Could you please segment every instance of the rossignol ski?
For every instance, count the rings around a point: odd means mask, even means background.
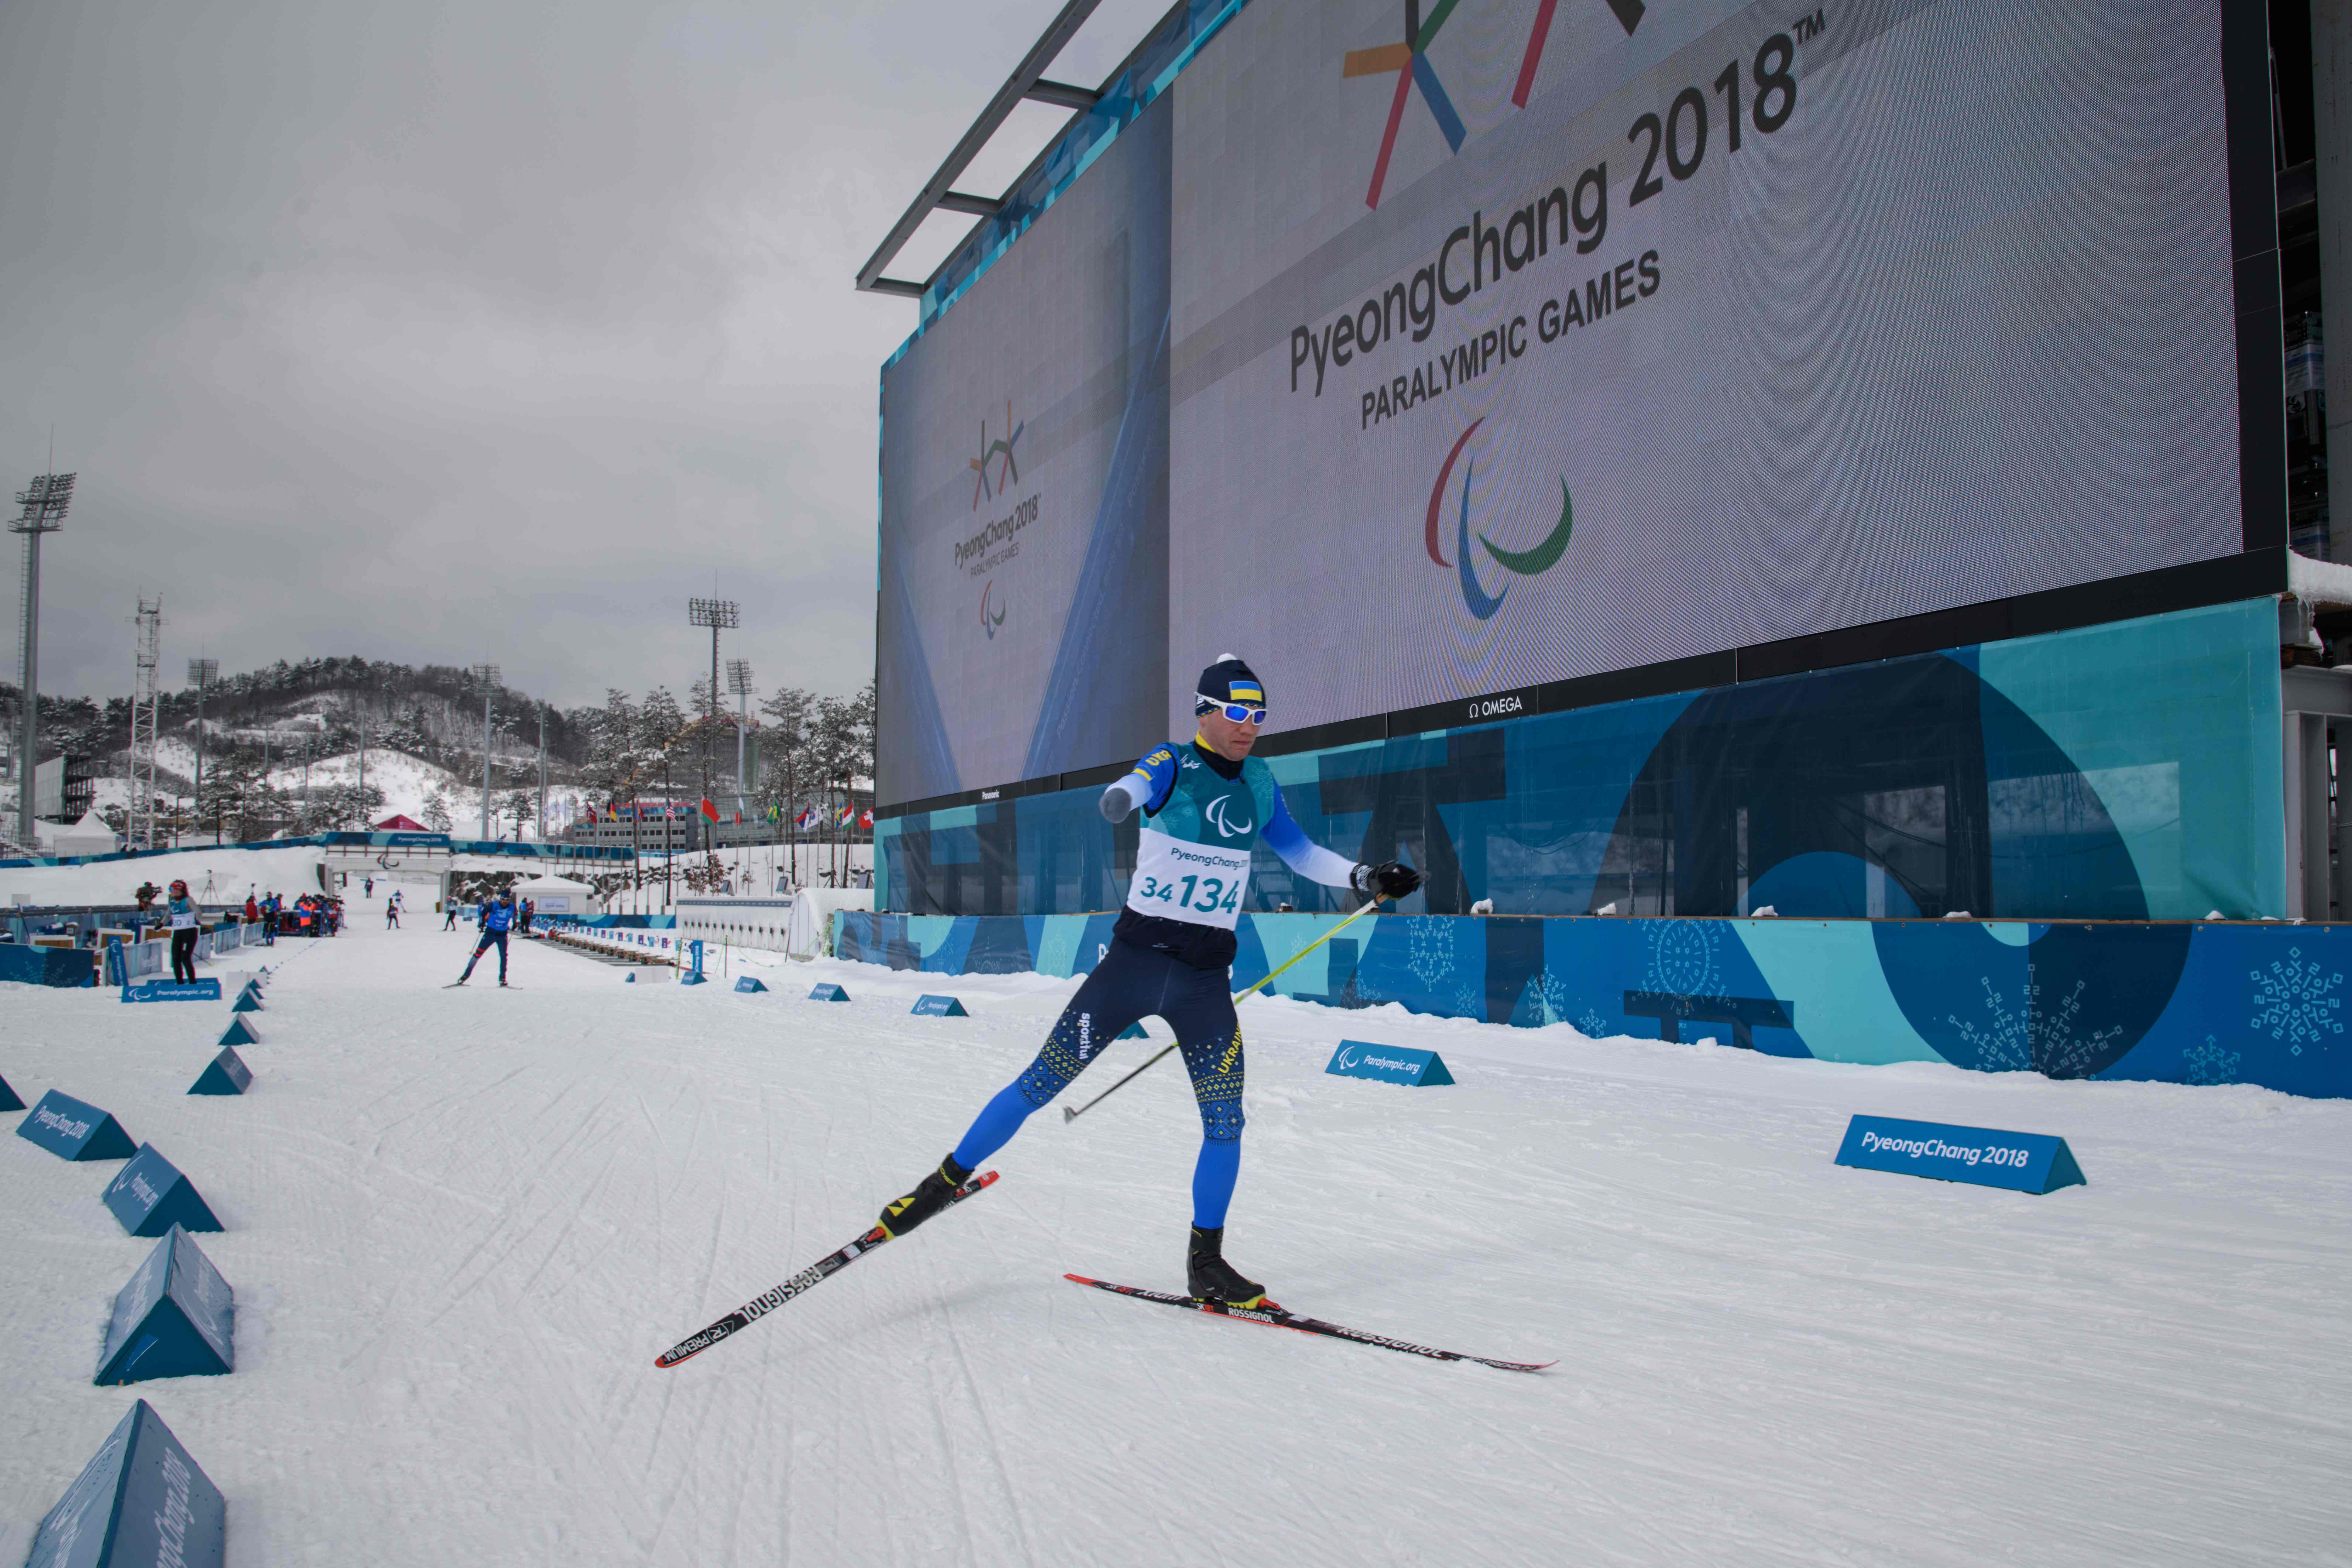
[[[658,1368],[670,1368],[749,1326],[751,1322],[831,1277],[857,1258],[893,1238],[877,1225],[864,1235],[663,1352],[654,1363]],[[956,1191],[950,1200],[950,1207],[997,1181],[997,1171],[978,1173]]]
[[[1506,1371],[1536,1372],[1550,1367],[1555,1363],[1528,1363],[1474,1356],[1406,1342],[1290,1313],[1270,1302],[1262,1308],[1244,1309],[1141,1288],[1107,1282],[1070,1273],[1064,1276],[1069,1280],[1116,1294],[1192,1310],[1205,1314],[1251,1321],[1374,1346],[1442,1361],[1466,1361]]]

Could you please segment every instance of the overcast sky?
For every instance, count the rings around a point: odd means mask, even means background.
[[[230,672],[317,654],[502,666],[508,685],[569,704],[664,681],[681,692],[709,655],[685,601],[718,590],[742,606],[727,654],[752,659],[757,682],[847,691],[872,672],[877,366],[915,324],[913,302],[853,291],[853,273],[1058,7],[1055,0],[920,0],[866,5],[267,0],[120,5],[100,0],[7,0],[0,15],[0,469],[10,496],[47,462],[81,475],[70,520],[43,548],[42,690],[103,697],[129,693],[136,595],[162,592],[166,687],[202,652]],[[1118,63],[1165,4],[1108,0],[1051,74],[1091,85]],[[999,190],[1066,113],[1028,108],[962,185]],[[895,272],[920,278],[971,220],[939,218]],[[19,541],[8,537],[5,671],[15,680]]]

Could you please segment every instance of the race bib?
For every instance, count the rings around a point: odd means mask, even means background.
[[[1140,832],[1137,865],[1126,906],[1140,913],[1233,931],[1249,883],[1251,855],[1246,847],[1228,848],[1180,840],[1147,826]]]
[[[197,916],[192,912],[184,913],[174,912],[171,918],[172,928],[176,931],[193,929],[197,925]]]

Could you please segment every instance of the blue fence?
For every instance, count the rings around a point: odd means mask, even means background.
[[[164,973],[168,967],[168,941],[150,941],[126,943],[111,939],[101,951],[89,946],[59,948],[33,944],[19,933],[15,940],[0,943],[0,981],[68,987],[89,985],[99,982],[98,965],[105,963],[105,984],[118,984]],[[262,924],[231,921],[199,934],[195,956],[207,959],[263,940]],[[77,921],[85,934],[100,928],[96,915],[89,921]],[[40,922],[18,921],[16,926],[40,930]]]
[[[2313,1097],[2352,1097],[2352,1043],[2346,1040],[2345,977],[2352,969],[2352,928],[2272,923],[2059,922],[1474,917],[1373,916],[1308,955],[1273,983],[1276,993],[1346,1009],[1395,1002],[1416,1013],[1528,1026],[1566,1022],[1588,1035],[1718,1040],[1771,1054],[1862,1063],[1927,1060],[1987,1071],[2035,1070],[2053,1077],[2253,1084]],[[836,916],[835,955],[931,973],[1086,973],[1107,949],[1115,916],[928,917],[845,910]],[[1340,916],[1257,914],[1241,918],[1234,985],[1259,979],[1336,925]]]
[[[1747,915],[1769,905],[1782,915],[1885,918],[1958,912],[2018,919],[2197,920],[2216,910],[2231,920],[2285,913],[2276,605],[2259,600],[1856,666],[1270,757],[1290,812],[1312,837],[1363,862],[1404,858],[1428,879],[1406,912],[1465,913],[1481,899],[1506,914]],[[1118,907],[1131,874],[1138,823],[1104,824],[1099,782],[877,821],[877,907],[919,915],[1044,915]],[[1263,847],[1254,860],[1251,908],[1330,910],[1341,895],[1298,879]]]

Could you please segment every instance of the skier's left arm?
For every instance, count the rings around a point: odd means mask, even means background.
[[[1419,887],[1422,879],[1416,870],[1393,861],[1376,866],[1358,864],[1310,840],[1290,815],[1278,785],[1274,791],[1274,808],[1261,836],[1291,869],[1308,879],[1328,886],[1349,888],[1360,893],[1382,899],[1406,897]]]

